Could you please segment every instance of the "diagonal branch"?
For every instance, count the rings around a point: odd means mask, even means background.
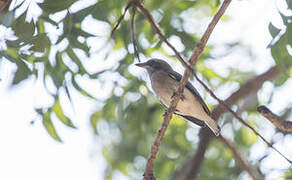
[[[142,13],[148,20],[157,33],[164,42],[174,51],[178,58],[186,68],[186,71],[184,72],[184,76],[181,81],[181,85],[185,84],[191,74],[192,73],[199,83],[209,92],[211,96],[215,99],[221,104],[223,105],[222,107],[227,109],[230,113],[244,125],[248,128],[255,134],[261,138],[267,145],[273,149],[291,164],[292,164],[292,161],[290,160],[279,151],[256,130],[251,126],[247,123],[239,116],[223,101],[216,96],[213,92],[213,91],[208,88],[208,86],[199,79],[193,70],[182,58],[178,52],[167,40],[160,30],[159,26],[154,22],[152,17],[151,15],[138,0],[133,0],[133,2],[139,9]],[[197,45],[190,60],[189,61],[191,66],[195,64],[204,48],[206,43],[210,36],[210,35],[218,21],[225,11],[229,4],[230,4],[231,0],[225,0],[216,14],[212,20],[200,41]],[[176,93],[178,93],[183,90],[180,85]],[[175,102],[177,97],[174,97]],[[174,109],[176,108],[171,108]]]
[[[274,66],[264,73],[255,77],[248,81],[244,84],[235,92],[228,98],[224,102],[230,106],[235,104],[242,98],[255,93],[262,87],[262,85],[265,81],[272,80],[276,79],[281,73],[281,70]],[[197,163],[190,164],[190,170],[186,172],[190,176],[194,179],[197,177],[200,168],[204,159],[204,155],[207,149],[209,143],[211,139],[205,129],[201,129],[200,132],[200,142],[198,143],[198,147],[196,153],[191,157],[192,161]],[[216,120],[218,120],[222,114],[226,112],[226,110],[221,103],[215,108],[213,109],[212,113],[212,117]],[[184,169],[179,170],[184,172]]]
[[[157,33],[164,42],[168,42],[169,43],[165,43],[170,46],[176,54],[180,60],[186,68],[185,72],[177,91],[175,95],[172,99],[171,105],[168,109],[165,115],[164,121],[161,128],[158,133],[155,141],[152,147],[150,156],[147,163],[145,175],[144,179],[156,179],[153,175],[153,166],[155,158],[157,154],[160,143],[163,137],[168,125],[177,104],[183,91],[184,87],[188,80],[192,72],[195,77],[203,86],[210,94],[213,97],[225,108],[230,111],[233,116],[252,131],[264,141],[268,146],[272,148],[276,151],[289,162],[292,163],[288,158],[287,158],[280,152],[260,134],[252,127],[248,124],[233,111],[229,107],[225,102],[216,97],[214,93],[198,78],[194,72],[190,67],[182,58],[175,48],[171,45],[163,35],[150,14],[144,7],[139,0],[134,0],[130,2],[132,2],[142,13],[148,20]],[[225,0],[221,6],[219,10],[212,20],[200,41],[197,45],[189,62],[191,66],[195,64],[204,48],[209,38],[212,31],[222,15],[232,0]]]
[[[284,132],[292,133],[292,122],[287,121],[283,121],[282,119],[271,111],[265,106],[259,106],[257,109],[258,112],[267,119],[275,126],[280,130]]]
[[[196,153],[190,159],[189,164],[185,165],[189,168],[185,169],[181,169],[180,171],[186,171],[180,174],[185,174],[185,177],[180,179],[189,180],[193,180],[196,178],[199,173],[201,165],[205,157],[205,153],[208,147],[209,143],[212,138],[210,130],[205,128],[202,128],[200,131],[200,139]]]
[[[181,55],[176,49],[167,39],[160,29],[159,25],[156,23],[155,22],[152,16],[149,12],[144,6],[143,4],[139,3],[139,1],[135,0],[133,0],[134,4],[137,6],[140,11],[147,19],[151,25],[152,27],[159,36],[159,38],[169,46],[173,51],[179,60],[183,65],[185,67],[189,69],[192,73],[194,72],[192,68],[184,59]]]
[[[251,176],[253,180],[257,180],[261,178],[260,177],[258,173],[255,169],[253,169],[251,165],[244,159],[243,158],[232,144],[231,142],[230,142],[225,138],[221,135],[218,138],[220,139],[222,143],[232,151],[234,157],[241,167],[245,169],[250,176]]]
[[[132,9],[131,24],[131,33],[132,41],[133,45],[134,53],[139,62],[141,62],[140,57],[138,51],[136,36],[135,22],[136,8],[134,5]]]
[[[164,117],[164,120],[162,126],[157,135],[153,145],[151,149],[151,152],[146,165],[146,171],[145,169],[144,179],[149,180],[155,179],[154,175],[153,174],[153,169],[154,161],[158,152],[159,146],[164,136],[166,130],[174,112],[186,84],[192,72],[188,67],[185,71],[184,75],[180,82],[179,86],[174,96],[171,101],[170,105]],[[189,61],[191,66],[192,66],[196,63],[206,44],[211,34],[220,18],[224,13],[231,1],[232,0],[224,0],[224,1],[220,8],[212,20],[200,41],[197,45],[195,49],[192,57]],[[141,11],[142,4],[138,1],[136,1],[136,5]]]
[[[132,5],[132,1],[130,1],[125,8],[124,12],[122,14],[119,18],[117,22],[113,28],[111,32],[111,37],[113,37],[115,32],[121,23],[124,18],[125,15],[128,10]]]

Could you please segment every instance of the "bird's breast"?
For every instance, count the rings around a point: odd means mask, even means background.
[[[164,105],[169,106],[171,98],[178,84],[179,83],[175,80],[169,77],[167,73],[165,72],[156,72],[151,75],[151,84],[153,89],[155,93],[158,97],[160,101],[162,101]]]
[[[173,95],[179,84],[179,82],[172,78],[165,72],[156,72],[151,75],[151,84],[153,89],[155,93],[158,97],[159,99],[165,106],[169,107],[171,99]],[[202,120],[208,117],[199,101],[195,98],[195,96],[189,89],[185,88],[182,97],[183,97],[179,102],[176,108],[178,114],[187,115],[189,115],[197,118],[201,120]]]

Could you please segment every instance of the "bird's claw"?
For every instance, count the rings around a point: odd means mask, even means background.
[[[175,97],[177,94],[177,93],[178,92],[174,91],[171,97],[171,99]]]
[[[163,115],[163,117],[165,117],[167,113],[167,111],[166,109]]]

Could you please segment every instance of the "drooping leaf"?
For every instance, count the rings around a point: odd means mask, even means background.
[[[281,30],[277,28],[271,23],[269,23],[269,28],[268,26],[269,30],[269,31],[272,37],[274,38],[278,35]]]
[[[292,57],[288,52],[286,47],[287,45],[287,34],[285,34],[280,37],[280,38],[271,48],[271,52],[272,56],[276,63],[278,67],[282,69],[284,73],[288,76],[288,74],[286,68],[286,64],[292,64]]]
[[[100,111],[99,111],[95,112],[95,113],[91,115],[90,120],[91,127],[92,127],[95,134],[98,134],[97,129],[97,124],[102,117],[102,112]]]
[[[56,131],[56,130],[51,120],[51,111],[48,110],[44,115],[43,113],[43,118],[42,122],[45,128],[51,137],[55,139],[56,141],[61,142],[62,142],[61,138],[59,136]]]
[[[38,34],[32,38],[30,42],[33,46],[28,49],[36,52],[44,52],[50,45],[50,41],[46,34],[44,33],[40,33],[42,34]]]
[[[38,5],[42,8],[42,10],[48,13],[56,13],[56,12],[64,10],[69,8],[75,1],[76,0],[46,0],[42,3]]]
[[[19,60],[16,61],[17,69],[17,70],[14,75],[13,81],[13,85],[15,85],[28,78],[31,73],[31,71],[23,61],[19,59]]]
[[[290,22],[287,26],[286,33],[288,34],[287,38],[289,39],[287,40],[289,45],[292,47],[292,22]]]
[[[55,102],[52,108],[53,111],[56,115],[61,121],[62,122],[69,127],[73,128],[77,128],[76,127],[72,122],[64,113],[60,104],[60,103],[58,98],[56,101],[55,99]]]
[[[74,77],[72,79],[72,83],[73,87],[83,95],[88,97],[92,99],[97,99],[91,95],[82,88],[81,88],[77,82],[76,81]]]
[[[17,36],[22,39],[27,40],[33,36],[35,30],[35,26],[33,22],[34,21],[29,22],[29,23],[25,21],[26,17],[26,12],[16,19],[16,20],[12,27],[16,35]]]
[[[78,71],[81,75],[87,73],[86,69],[84,68],[82,63],[81,62],[79,58],[75,53],[71,46],[69,46],[66,50],[66,51],[68,55],[71,59],[72,61],[78,65],[78,69],[79,69]]]
[[[73,23],[72,25],[72,17],[70,13],[68,12],[66,16],[63,21],[64,25],[63,30],[64,31],[64,35],[69,36],[70,36],[71,31]]]

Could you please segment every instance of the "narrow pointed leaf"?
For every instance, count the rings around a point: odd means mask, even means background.
[[[62,141],[58,134],[57,133],[55,128],[51,120],[51,116],[50,118],[51,113],[52,112],[48,111],[43,115],[43,121],[42,121],[45,128],[51,137],[55,139],[56,141],[61,142],[62,142]]]
[[[52,108],[53,112],[55,112],[56,116],[61,120],[61,122],[68,126],[72,128],[76,128],[72,122],[64,113],[60,105],[59,99],[57,99],[54,104]]]

